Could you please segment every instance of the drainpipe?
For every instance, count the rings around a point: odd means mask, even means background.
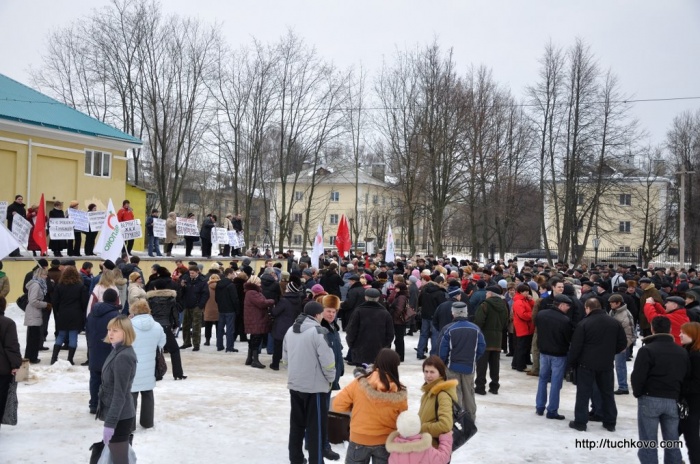
[[[32,168],[31,170],[32,164],[32,140],[31,137],[28,141],[28,147],[27,170],[27,187],[25,197],[24,195],[25,201],[25,205],[31,205],[31,182]]]

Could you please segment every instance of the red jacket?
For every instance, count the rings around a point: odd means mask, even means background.
[[[247,333],[254,335],[259,334],[265,334],[271,331],[271,321],[268,315],[268,309],[276,304],[273,299],[266,299],[263,295],[259,286],[252,283],[246,282],[244,285],[245,294],[243,307],[244,325]]]
[[[132,209],[128,209],[122,208],[117,212],[117,217],[119,222],[123,222],[127,221],[134,220],[134,214]]]
[[[654,317],[660,316],[669,318],[671,322],[671,333],[673,336],[676,343],[680,346],[682,346],[680,339],[681,326],[685,323],[689,321],[685,308],[680,308],[674,311],[667,313],[664,307],[660,303],[656,302],[653,304],[645,303],[644,308],[644,314],[649,322],[651,323]]]
[[[512,307],[513,313],[513,323],[516,336],[519,337],[528,336],[534,334],[535,327],[532,318],[532,312],[534,305],[534,300],[527,298],[520,293],[516,293],[513,299],[513,303]]]

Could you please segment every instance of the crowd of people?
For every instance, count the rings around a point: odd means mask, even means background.
[[[76,270],[74,260],[40,262],[25,278],[27,336],[24,357],[37,364],[47,336],[48,318],[54,314],[56,333],[51,362],[56,362],[64,346],[73,364],[78,335],[84,328],[88,342],[89,410],[105,420],[104,437],[116,456],[126,456],[125,444],[136,427],[137,397],[142,396],[140,426],[154,426],[155,351],[163,347],[171,359],[173,379],[185,380],[180,351],[214,343],[218,352],[234,353],[246,348],[245,365],[261,370],[267,367],[260,355],[271,355],[271,370],[287,365],[290,411],[289,460],[294,464],[304,463],[304,441],[312,464],[340,458],[328,442],[327,412],[352,412],[346,463],[421,462],[404,455],[413,453],[429,462],[449,462],[452,448],[453,404],[459,404],[476,423],[478,395],[499,395],[501,362],[511,356],[511,369],[539,379],[533,412],[548,419],[561,420],[559,394],[565,379],[576,383],[576,398],[571,429],[586,431],[590,422],[600,422],[605,429],[614,433],[617,419],[616,395],[634,394],[639,404],[638,429],[641,440],[657,440],[659,424],[664,440],[678,440],[681,431],[692,463],[700,462],[700,281],[695,270],[599,266],[504,262],[479,263],[417,256],[386,263],[378,256],[359,256],[348,260],[326,253],[316,267],[305,254],[298,261],[292,254],[285,259],[267,259],[256,273],[249,257],[227,264],[172,261],[152,265],[145,273],[137,256],[116,262],[102,261],[98,275],[89,261]],[[424,381],[420,410],[409,413],[405,386],[399,379],[399,365],[406,359],[404,336],[419,334],[415,357],[422,362]],[[6,365],[0,358],[0,395],[19,358],[10,356]],[[640,462],[656,462],[656,448],[639,450]],[[340,389],[345,365],[353,367],[356,379]],[[5,352],[19,354],[19,349],[12,337],[3,337]],[[666,449],[667,462],[680,462],[679,448]],[[114,399],[107,391],[130,391],[128,399]],[[638,336],[643,337],[643,346],[634,351]],[[681,418],[677,404],[688,405]],[[128,379],[128,387],[111,385]],[[626,364],[634,362],[630,377]]]

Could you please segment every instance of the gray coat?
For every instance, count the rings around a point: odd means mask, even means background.
[[[115,428],[118,421],[135,417],[135,410],[131,390],[136,371],[137,357],[132,347],[120,345],[113,349],[105,361],[102,370],[102,382],[99,392],[98,418],[105,421],[105,427]]]
[[[297,318],[292,327],[288,329],[283,342],[283,362],[288,365],[288,389],[305,393],[328,393],[335,379],[336,370],[335,361],[335,355],[328,337],[328,330],[322,327],[316,320],[302,313]]]
[[[25,311],[24,322],[24,326],[41,326],[43,321],[42,314],[43,309],[47,307],[47,303],[43,300],[46,296],[39,283],[34,280],[30,280],[26,286],[28,293],[28,303]]]

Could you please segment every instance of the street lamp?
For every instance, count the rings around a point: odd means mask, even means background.
[[[600,243],[600,239],[598,237],[594,237],[596,238],[593,238],[594,253],[594,264],[597,264],[598,262],[598,252]]]

